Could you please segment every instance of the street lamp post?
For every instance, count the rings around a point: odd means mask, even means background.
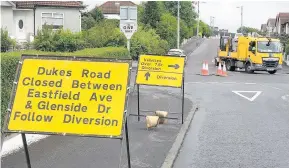
[[[241,33],[243,33],[243,6],[238,7],[236,7],[241,9]]]
[[[198,9],[198,13],[197,26],[197,38],[199,35],[199,24],[200,20],[199,13],[199,0],[197,3]]]
[[[210,22],[211,32],[213,36],[214,34],[214,23],[215,17],[214,16],[210,16]]]
[[[197,24],[197,38],[199,35],[199,28],[200,18],[200,14],[199,13],[200,13],[199,9],[199,5],[200,1],[197,1],[198,11],[198,15]],[[206,2],[202,2],[200,3],[204,3]]]

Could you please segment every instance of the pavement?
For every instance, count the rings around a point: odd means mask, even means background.
[[[155,168],[161,166],[167,154],[171,148],[178,134],[181,127],[181,93],[180,89],[171,89],[177,92],[170,92],[170,89],[164,88],[145,86],[140,86],[140,109],[153,112],[157,110],[164,110],[169,112],[169,117],[179,118],[176,120],[169,120],[168,124],[160,125],[156,128],[147,131],[146,127],[145,118],[141,117],[141,121],[138,122],[136,116],[130,116],[128,122],[131,162],[133,168]],[[33,168],[77,168],[81,167],[90,168],[109,168],[118,167],[122,168],[127,167],[125,141],[121,144],[120,140],[114,139],[107,139],[67,136],[50,136],[29,145],[29,151],[32,167]],[[1,160],[1,164],[2,168],[22,168],[26,167],[25,155],[23,148],[15,152],[4,156]],[[136,88],[132,87],[130,91],[128,114],[137,114],[137,97]],[[193,110],[193,102],[185,97],[184,118],[186,118],[189,112]],[[134,86],[136,70],[136,63],[133,62],[130,82],[130,86]],[[196,46],[193,39],[184,45],[192,50]],[[153,114],[143,112],[140,114]],[[120,155],[122,159],[120,163]]]
[[[242,71],[232,72],[228,71],[228,77],[204,76],[199,75],[202,65],[202,61],[209,61],[209,73],[213,74],[217,71],[212,60],[216,55],[218,40],[205,40],[205,41],[195,52],[190,55],[186,72],[185,88],[187,96],[192,102],[197,102],[204,111],[196,113],[188,131],[182,146],[174,163],[174,168],[246,168],[250,167],[259,168],[288,168],[289,162],[289,100],[289,68],[284,65],[283,70],[271,75],[266,72],[258,72],[254,74],[247,74]]]

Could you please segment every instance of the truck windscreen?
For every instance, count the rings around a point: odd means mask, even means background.
[[[272,40],[269,44],[267,41],[259,41],[257,44],[258,52],[263,53],[278,53],[282,52],[281,43],[279,42],[273,41],[272,43]]]

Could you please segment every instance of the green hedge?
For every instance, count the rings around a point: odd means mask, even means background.
[[[16,71],[18,62],[20,60],[21,54],[42,55],[47,55],[51,56],[55,55],[60,56],[85,56],[101,58],[109,58],[126,59],[130,59],[127,48],[122,47],[108,47],[104,48],[93,48],[85,49],[74,52],[65,53],[59,52],[48,52],[33,50],[24,51],[20,52],[13,52],[1,53],[1,74],[2,72],[1,79],[1,128],[3,125],[4,119],[10,98],[10,96]]]

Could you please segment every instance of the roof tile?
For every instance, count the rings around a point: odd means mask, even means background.
[[[11,2],[15,3],[17,8],[34,8],[36,6],[51,6],[68,7],[83,7],[81,3],[79,2],[81,1],[13,1]]]
[[[136,6],[136,4],[130,1],[108,1],[103,4],[99,6],[99,8],[102,12],[104,14],[118,14],[120,13],[119,6]],[[119,5],[116,5],[116,3],[119,3]]]

